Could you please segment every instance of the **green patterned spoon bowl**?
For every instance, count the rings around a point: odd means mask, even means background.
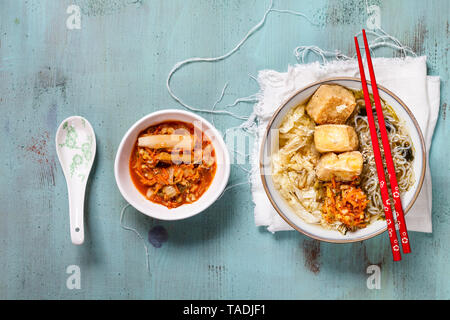
[[[56,151],[66,180],[68,192],[70,225],[70,234],[72,243],[76,245],[81,245],[84,241],[84,201],[87,181],[94,161],[96,150],[96,142],[94,130],[89,122],[81,116],[73,116],[63,120],[56,133]]]

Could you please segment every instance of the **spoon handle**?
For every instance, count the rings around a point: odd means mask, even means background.
[[[83,186],[75,188],[69,188],[68,193],[69,200],[70,222],[70,232],[72,243],[76,245],[81,245],[84,241],[84,206],[85,188],[85,184]]]

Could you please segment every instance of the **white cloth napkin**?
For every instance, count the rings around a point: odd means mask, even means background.
[[[260,88],[259,97],[254,109],[254,113],[258,119],[257,135],[251,160],[252,166],[252,194],[255,205],[255,222],[257,226],[267,226],[269,231],[273,232],[293,229],[274,211],[265,193],[259,174],[259,152],[261,144],[261,140],[269,120],[275,110],[289,97],[297,90],[313,82],[328,78],[342,76],[359,76],[357,61],[353,60],[336,61],[321,65],[317,63],[289,66],[287,72],[282,73],[271,70],[264,70],[259,72],[258,77]],[[413,113],[419,124],[425,139],[427,152],[427,159],[436,122],[439,114],[440,94],[440,78],[435,76],[427,76],[426,57],[391,58],[374,58],[373,63],[378,84],[384,86],[397,95],[406,103]],[[409,231],[432,232],[432,188],[430,171],[427,160],[427,168],[424,183],[418,198],[406,217],[407,226]]]

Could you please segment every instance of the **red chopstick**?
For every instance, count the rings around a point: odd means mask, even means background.
[[[376,81],[368,43],[364,28],[362,31],[364,40],[367,61],[370,77],[371,79],[372,91],[375,104],[379,127],[386,163],[394,203],[401,241],[403,253],[407,254],[411,252],[410,243],[409,239],[402,206],[398,184],[396,177],[395,168],[392,156],[388,137],[382,108],[378,90]]]
[[[356,37],[354,37],[361,79],[362,87],[364,95],[366,111],[368,120],[374,156],[381,193],[382,199],[384,206],[388,232],[394,261],[400,261],[401,257],[395,225],[389,199],[389,195],[381,155],[375,123],[366,80],[358,41]]]

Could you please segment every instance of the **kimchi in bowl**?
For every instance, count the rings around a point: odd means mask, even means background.
[[[139,211],[151,217],[162,220],[179,220],[193,216],[205,210],[219,198],[228,182],[230,171],[230,159],[226,145],[221,135],[208,121],[193,113],[181,110],[163,110],[149,114],[138,121],[127,131],[120,144],[116,155],[114,171],[117,185],[123,197],[134,207]]]

